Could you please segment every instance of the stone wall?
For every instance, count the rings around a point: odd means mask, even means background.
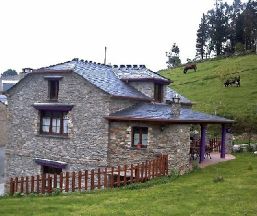
[[[129,86],[130,85],[147,96],[153,99],[154,99],[154,82],[129,82]],[[166,101],[166,96],[167,86],[165,85],[163,85],[163,102],[161,103],[165,103]]]
[[[0,147],[2,147],[6,145],[7,141],[7,106],[4,104],[0,102]]]
[[[75,105],[69,113],[69,133],[68,137],[43,135],[39,133],[40,112],[32,106],[35,102],[48,102],[48,81],[43,77],[50,74],[31,74],[21,81],[15,88],[11,90],[8,102],[9,110],[9,141],[6,147],[6,167],[5,172],[7,177],[25,175],[33,175],[41,173],[41,167],[34,162],[33,158],[42,158],[61,161],[68,163],[66,170],[92,169],[97,167],[106,166],[107,162],[108,124],[104,117],[108,112],[108,105],[110,100],[110,96],[104,93],[75,73],[63,73],[59,85],[59,97],[58,102],[71,104]]]
[[[169,158],[169,171],[176,169],[181,172],[183,172],[189,169],[189,160],[190,138],[189,129],[190,131],[190,125],[179,125],[175,124],[165,125],[152,124],[148,123],[128,122],[110,122],[110,138],[108,152],[108,164],[111,166],[141,162],[141,161],[150,160],[161,154],[168,154]],[[146,149],[137,149],[131,147],[131,141],[132,137],[131,132],[133,126],[144,127],[148,127],[148,145]],[[162,125],[163,130],[160,129]]]
[[[155,97],[154,96],[154,83],[152,82],[129,82],[129,86],[130,85],[147,96],[151,98]]]

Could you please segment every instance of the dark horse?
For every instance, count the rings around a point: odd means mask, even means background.
[[[184,74],[186,74],[189,69],[194,69],[195,72],[197,69],[197,68],[196,64],[189,64],[185,66],[184,69]]]

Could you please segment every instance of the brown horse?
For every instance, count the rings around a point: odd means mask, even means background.
[[[197,68],[196,64],[189,64],[185,66],[184,69],[184,74],[186,74],[189,69],[194,69],[195,72],[197,69]]]

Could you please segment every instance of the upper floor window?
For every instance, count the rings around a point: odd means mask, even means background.
[[[49,80],[48,83],[49,95],[49,99],[52,100],[56,100],[58,99],[59,87],[59,80]]]
[[[44,134],[65,135],[68,135],[68,121],[67,112],[57,111],[41,111],[41,117],[40,132]]]
[[[148,128],[146,127],[133,127],[132,130],[132,147],[138,147],[138,144],[140,148],[145,148],[147,147],[148,139]]]
[[[160,84],[155,83],[154,86],[154,100],[157,102],[161,103],[163,100],[163,86],[164,85]]]

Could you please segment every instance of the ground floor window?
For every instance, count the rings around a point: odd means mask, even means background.
[[[145,148],[147,147],[148,139],[148,128],[146,127],[133,127],[132,130],[132,147],[138,147]]]
[[[62,169],[60,168],[56,168],[48,166],[42,166],[43,175],[44,174],[58,174],[59,175],[62,171]]]
[[[40,132],[43,134],[51,134],[68,135],[68,121],[67,112],[53,111],[41,111],[41,116],[40,123],[41,121],[40,128]]]

